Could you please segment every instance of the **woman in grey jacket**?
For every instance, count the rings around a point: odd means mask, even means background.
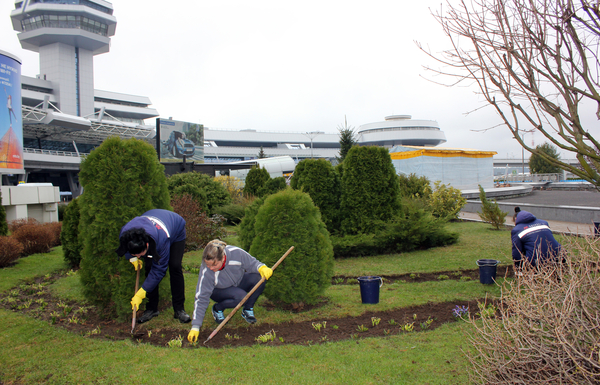
[[[235,308],[247,294],[263,277],[268,280],[272,274],[271,269],[242,249],[234,246],[230,246],[219,240],[213,240],[207,244],[204,250],[195,297],[192,321],[192,328],[188,336],[189,342],[196,342],[210,299],[216,302],[212,309],[213,317],[217,323],[221,323],[225,318],[223,312],[226,308]],[[265,282],[252,294],[244,304],[241,314],[248,323],[256,323],[253,308],[254,304],[265,288]]]

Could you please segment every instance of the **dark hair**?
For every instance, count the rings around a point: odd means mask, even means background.
[[[151,238],[142,228],[133,228],[128,230],[123,233],[120,239],[120,243],[126,245],[127,251],[131,254],[138,254],[142,252],[147,248]]]
[[[516,206],[514,209],[514,212],[517,213],[521,211],[520,207]]]

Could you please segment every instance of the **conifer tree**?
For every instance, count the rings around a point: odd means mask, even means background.
[[[159,162],[153,147],[144,141],[133,139],[122,140],[116,136],[106,140],[89,154],[81,164],[79,176],[84,192],[79,198],[80,218],[79,235],[82,246],[80,269],[83,292],[87,300],[99,306],[106,314],[123,319],[131,314],[130,300],[134,293],[135,285],[135,271],[127,259],[118,257],[115,251],[118,247],[120,230],[128,221],[150,209],[171,209],[164,168]],[[160,285],[161,288],[168,290],[170,285]]]
[[[64,213],[60,237],[63,251],[63,255],[66,262],[70,267],[79,267],[81,259],[81,243],[79,239],[79,223],[80,219],[79,204],[79,198],[75,198],[69,203]]]
[[[355,234],[368,232],[376,221],[386,221],[394,217],[400,208],[399,182],[387,148],[372,146],[355,146],[349,152],[344,162],[342,181],[342,193],[340,206],[341,230],[343,234]]]
[[[307,159],[300,162],[296,167],[292,178],[290,184],[293,189],[300,190],[309,194],[315,204],[319,209],[321,213],[322,219],[330,233],[336,232],[339,228],[340,182],[340,178],[330,162],[323,159]]]
[[[479,217],[485,222],[492,224],[497,230],[505,223],[505,218],[508,213],[501,211],[496,201],[491,202],[486,198],[486,194],[482,186],[479,185],[480,196],[480,200],[482,204],[482,211],[478,213]]]
[[[249,252],[271,267],[292,245],[296,248],[277,269],[266,285],[265,294],[271,301],[299,305],[316,303],[330,284],[333,273],[333,249],[330,238],[319,211],[313,203],[309,195],[298,190],[288,189],[267,197],[255,217],[255,237]]]
[[[267,170],[263,168],[258,165],[251,167],[248,173],[245,180],[244,193],[250,195],[258,197],[261,196],[260,191],[265,185],[270,178],[270,175]]]

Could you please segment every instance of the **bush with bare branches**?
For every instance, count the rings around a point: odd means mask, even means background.
[[[12,237],[6,236],[0,236],[0,268],[5,267],[17,260],[23,251],[23,247],[20,242]]]
[[[37,223],[30,223],[18,227],[11,235],[15,239],[23,245],[23,251],[22,255],[25,256],[38,253],[48,253],[54,241],[55,235],[52,229],[48,226]]]
[[[185,219],[186,223],[186,239],[185,252],[203,248],[210,240],[225,237],[226,231],[223,226],[225,218],[219,215],[214,215],[210,217],[200,208],[196,200],[190,194],[174,195],[170,203],[174,211]]]
[[[44,223],[43,226],[49,229],[52,235],[52,238],[50,243],[50,247],[55,247],[61,245],[61,240],[60,236],[62,227],[62,222],[50,222],[48,223]]]
[[[40,224],[36,219],[32,218],[24,218],[22,219],[18,219],[8,222],[8,229],[12,234],[16,231],[21,227],[27,225],[38,225]]]
[[[600,380],[600,239],[566,239],[563,243],[564,262],[560,264],[551,263],[537,269],[523,269],[523,274],[514,280],[506,280],[503,285],[502,296],[496,317],[478,320],[470,319],[474,331],[470,337],[475,349],[468,355],[473,366],[472,383],[499,384],[598,384]]]

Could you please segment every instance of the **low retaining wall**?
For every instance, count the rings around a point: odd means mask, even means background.
[[[530,212],[538,218],[549,221],[571,222],[576,223],[590,224],[594,222],[600,222],[600,208],[594,207],[570,206],[563,205],[557,206],[547,206],[535,204],[511,202],[504,203],[501,201],[497,201],[499,208],[503,211],[508,213],[507,217],[511,217],[514,213],[514,209],[517,205],[522,210]],[[463,207],[462,211],[474,213],[481,212],[481,202],[478,200],[467,200],[467,204]]]

